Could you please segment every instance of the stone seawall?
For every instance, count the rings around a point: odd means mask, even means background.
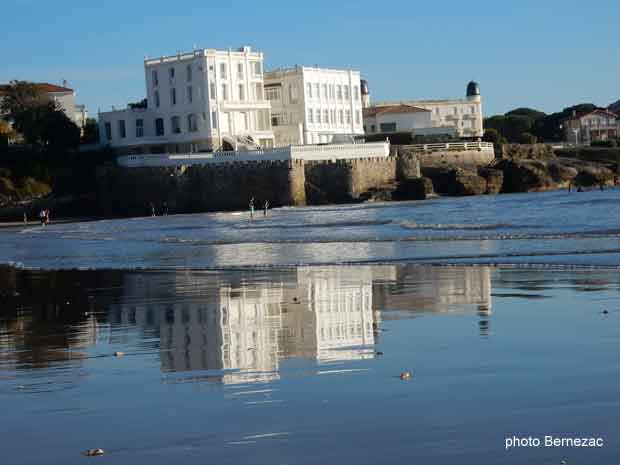
[[[376,190],[395,183],[397,178],[397,161],[395,157],[337,161],[287,161],[240,163],[227,163],[176,168],[135,168],[109,167],[101,168],[98,173],[98,197],[101,210],[106,215],[144,215],[150,213],[150,202],[154,204],[158,213],[166,203],[170,212],[191,212],[247,209],[249,197],[254,197],[256,207],[260,208],[267,199],[271,206],[300,206],[309,204],[344,203],[365,200]]]

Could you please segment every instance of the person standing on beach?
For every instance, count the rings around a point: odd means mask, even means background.
[[[265,200],[264,205],[264,216],[266,217],[267,215],[267,211],[269,207],[269,201],[267,200]]]
[[[23,220],[25,225],[29,224],[28,223],[27,213],[25,211],[23,214]]]
[[[39,217],[41,225],[44,226],[46,223],[46,215],[45,210],[41,210],[39,214]]]
[[[253,219],[254,213],[254,197],[252,196],[249,201],[250,218]]]
[[[150,204],[151,216],[154,217],[156,216],[155,210],[155,206],[154,206],[153,202],[150,202]]]
[[[45,224],[48,225],[50,221],[50,211],[51,210],[47,209],[45,211]]]
[[[163,204],[163,215],[166,216],[168,215],[168,205],[166,201],[164,201]]]

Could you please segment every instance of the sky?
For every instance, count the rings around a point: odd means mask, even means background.
[[[0,32],[0,83],[15,79],[62,84],[63,78],[76,92],[76,102],[85,104],[92,115],[145,97],[143,64],[144,56],[155,57],[200,48],[226,49],[249,45],[265,54],[265,69],[302,65],[358,69],[369,83],[372,101],[431,99],[464,97],[467,83],[472,79],[480,83],[485,116],[502,113],[518,107],[531,107],[549,113],[577,103],[590,102],[604,107],[620,98],[620,39],[617,32],[620,0],[600,0],[591,8],[579,0],[502,0],[437,1],[393,0],[386,5],[380,2],[338,0],[291,1],[121,0],[2,0]]]

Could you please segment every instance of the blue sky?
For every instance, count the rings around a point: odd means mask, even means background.
[[[108,0],[96,2],[80,0],[2,0],[2,23],[0,27],[0,83],[16,78],[59,83],[65,78],[76,91],[78,102],[86,103],[91,113],[144,98],[143,58],[190,50],[194,47],[225,48],[249,45],[265,53],[267,69],[298,64],[361,69],[371,88],[372,100],[438,99],[464,96],[466,83],[473,78],[481,84],[484,112],[487,116],[525,105],[551,113],[574,103],[589,102],[605,106],[620,98],[620,43],[617,26],[620,7],[619,0],[600,0],[591,6],[573,0],[435,1],[427,2],[393,0],[387,4],[365,1],[316,1],[310,2],[206,1]]]

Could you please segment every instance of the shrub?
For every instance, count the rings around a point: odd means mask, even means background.
[[[13,183],[10,178],[4,177],[0,177],[0,194],[7,196],[10,195],[14,195],[15,193],[15,187]]]
[[[520,135],[519,142],[521,144],[536,144],[537,142],[537,137],[532,134],[528,132],[525,132]]]
[[[617,146],[617,142],[614,140],[594,140],[596,141],[592,141],[590,145],[594,147],[615,148]]]

